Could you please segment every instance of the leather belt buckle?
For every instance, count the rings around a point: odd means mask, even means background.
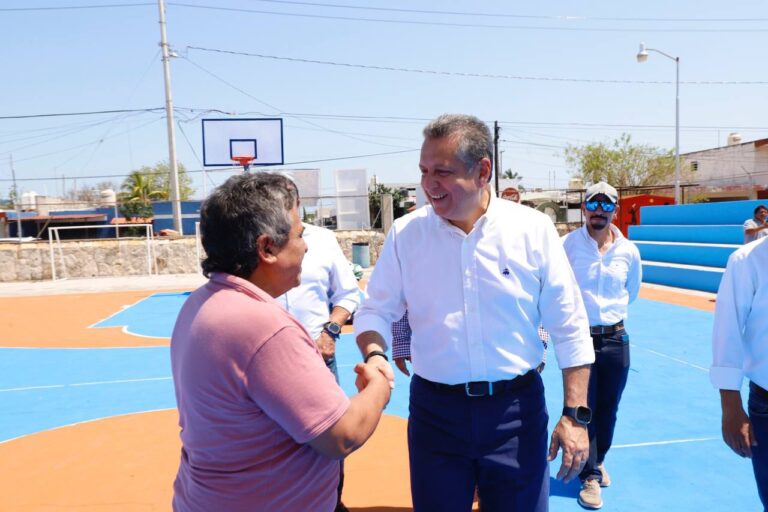
[[[465,385],[465,392],[468,397],[472,397],[493,396],[493,382],[481,381],[483,382],[467,382]],[[485,390],[482,389],[483,385],[485,385]]]

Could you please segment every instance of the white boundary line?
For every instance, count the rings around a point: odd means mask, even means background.
[[[168,349],[170,345],[150,345],[146,346],[133,346],[87,347],[8,347],[0,347],[0,351],[5,350],[73,350],[128,350],[151,349]]]
[[[702,367],[698,365],[688,362],[684,360],[667,355],[657,351],[633,344],[631,344],[631,347],[649,352],[653,354],[682,364],[705,372],[709,372],[709,368]]]
[[[43,433],[70,427],[91,423],[108,419],[134,415],[175,410],[177,409],[176,408],[167,408],[125,413],[77,422],[72,423],[38,431],[22,435],[5,440],[0,440],[0,445],[2,445],[17,440]]]
[[[664,441],[660,441],[637,443],[618,445],[613,445],[612,449],[632,448],[639,447],[657,446],[688,443],[699,442],[706,442],[719,440],[722,438],[716,437],[708,437],[704,438],[697,438],[683,439]]]
[[[106,328],[104,327],[96,327],[97,324],[104,322],[122,313],[127,309],[137,305],[144,301],[148,300],[156,294],[162,292],[151,292],[151,294],[131,304],[123,305],[120,310],[115,312],[104,318],[88,326],[87,328],[91,329],[95,329]],[[112,327],[117,327],[115,326],[109,326]]]
[[[136,379],[126,379],[107,381],[98,381],[63,384],[57,384],[11,388],[0,388],[0,393],[35,390],[48,389],[57,389],[71,387],[79,387],[99,385],[104,385],[159,381],[171,380],[172,376],[167,376],[165,377],[156,377]]]

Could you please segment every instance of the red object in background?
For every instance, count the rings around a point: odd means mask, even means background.
[[[637,225],[641,223],[640,214],[640,208],[644,206],[651,206],[670,205],[675,204],[674,197],[645,194],[640,195],[624,196],[619,199],[619,212],[614,218],[613,223],[620,229],[624,236],[628,238],[628,227],[631,225]]]
[[[512,187],[508,187],[503,190],[501,194],[501,198],[504,199],[519,203],[520,201],[520,194],[517,188]]]

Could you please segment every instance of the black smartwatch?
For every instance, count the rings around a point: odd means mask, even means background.
[[[571,417],[578,423],[584,426],[586,426],[591,422],[592,418],[592,411],[589,407],[585,406],[579,406],[575,407],[564,407],[561,415]]]
[[[336,341],[340,336],[342,327],[337,322],[329,321],[323,325],[323,330],[328,334]]]

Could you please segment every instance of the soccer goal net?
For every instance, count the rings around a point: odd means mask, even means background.
[[[152,224],[132,224],[124,226],[114,225],[67,226],[48,228],[49,253],[52,279],[54,280],[72,277],[100,277],[122,275],[148,275],[157,274],[157,267],[154,252],[154,233]],[[115,238],[62,239],[60,232],[70,230],[106,230],[114,232]],[[130,228],[131,236],[123,236],[120,232],[125,233],[126,228]]]

